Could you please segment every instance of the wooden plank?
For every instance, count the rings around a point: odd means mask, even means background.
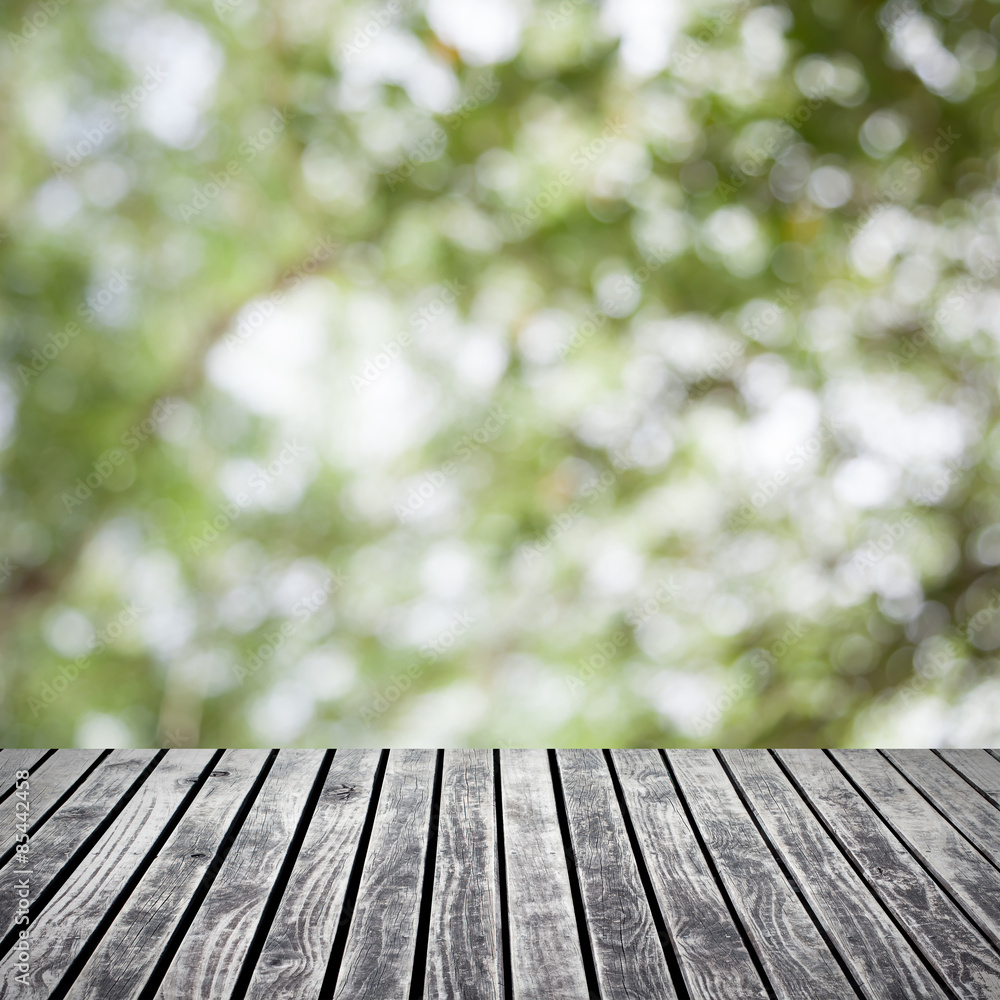
[[[27,788],[27,816],[29,829],[33,835],[47,813],[65,793],[104,752],[99,750],[82,749],[78,750],[60,750],[48,758],[30,775]],[[0,805],[0,814],[4,816],[0,836],[0,857],[14,847],[19,831],[14,828],[17,796],[11,796]]]
[[[713,1000],[727,995],[745,1000],[765,1000],[768,996],[680,802],[677,791],[657,750],[614,750],[612,756],[639,846],[691,1000]]]
[[[444,755],[438,841],[430,924],[424,997],[431,1000],[500,1000],[503,996],[503,969],[493,764],[492,750],[448,750]]]
[[[630,1000],[635,997],[677,998],[608,768],[600,750],[558,750],[557,757],[575,861],[602,1000]]]
[[[977,749],[961,750],[939,750],[942,757],[953,767],[960,771],[967,780],[996,806],[1000,809],[1000,762],[984,750]]]
[[[793,777],[801,793],[814,804],[842,848],[855,860],[868,884],[897,917],[946,982],[962,997],[990,1000],[1000,996],[1000,959],[979,931],[972,926],[947,894],[945,894],[821,750],[781,750],[776,753]]]
[[[871,1000],[891,1000],[903,996],[918,996],[927,1000],[947,1000],[948,996],[874,897],[766,750],[723,750],[723,756],[755,815],[782,857],[835,947]]]
[[[4,749],[0,754],[0,800],[13,791],[16,782],[15,776],[18,771],[29,770],[37,764],[50,751],[43,749]]]
[[[31,959],[27,987],[16,981],[15,951],[10,953],[0,963],[0,1000],[28,995],[43,997],[55,988],[101,919],[114,902],[132,873],[143,860],[214,755],[211,750],[173,750],[166,755],[94,847],[35,919],[31,927]]]
[[[38,832],[31,836],[29,857],[31,874],[28,899],[33,912],[37,901],[53,880],[68,865],[72,865],[88,839],[95,832],[124,793],[136,782],[142,780],[142,774],[155,758],[155,750],[114,750]],[[16,872],[20,865],[15,855],[0,871],[0,899],[15,898],[15,888],[20,880]],[[0,938],[6,936],[13,926],[13,915],[5,910],[0,926]]]
[[[563,843],[558,820],[548,756],[544,750],[502,750],[501,755],[501,781],[513,991],[514,1000],[588,1000],[589,996]]]
[[[952,823],[996,865],[1000,866],[1000,812],[975,789],[940,758],[929,750],[892,750],[885,753],[909,779],[916,786],[943,812]]]
[[[335,1000],[403,1000],[408,996],[413,969],[425,862],[429,837],[436,752],[432,750],[391,750],[373,830],[335,993]]]
[[[837,750],[830,752],[868,797],[879,815],[936,876],[994,944],[1000,947],[1000,874],[884,757],[874,752]]]
[[[159,1000],[228,998],[235,988],[270,892],[276,881],[325,755],[321,750],[282,750],[274,763],[216,879],[197,912],[155,994]]]
[[[276,997],[319,997],[339,922],[347,886],[363,825],[370,806],[380,755],[376,750],[338,750],[332,765],[249,986],[246,1000],[272,1000]]]
[[[803,997],[854,997],[854,990],[759,833],[718,760],[710,750],[669,751],[668,758],[697,825],[775,993],[782,1000],[799,1000]]]
[[[66,996],[70,1000],[99,997],[103,1000],[133,1000],[137,998],[205,873],[211,868],[230,827],[253,788],[270,754],[264,750],[227,750],[104,935]]]

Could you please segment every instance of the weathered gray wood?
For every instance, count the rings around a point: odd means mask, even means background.
[[[871,887],[903,925],[946,982],[962,997],[990,1000],[1000,996],[1000,957],[912,856],[821,750],[782,750],[776,752],[800,788],[819,811],[839,845],[853,857]],[[816,878],[817,889],[822,892],[824,879]]]
[[[67,1000],[99,997],[103,1000],[133,1000],[138,996],[195,891],[208,870],[242,804],[252,790],[270,753],[263,750],[227,750],[103,937],[67,995]]]
[[[16,982],[16,952],[11,952],[0,963],[0,1000],[24,996],[45,997],[55,988],[101,919],[120,893],[125,883],[153,845],[214,754],[208,750],[177,750],[169,752],[139,789],[86,858],[78,866],[34,921],[31,930],[32,947],[28,987]]]
[[[916,787],[920,789],[947,817],[973,843],[996,864],[1000,867],[1000,811],[941,759],[929,750],[886,750],[887,755]]]
[[[0,857],[12,848],[20,831],[15,828],[15,819],[25,814],[29,829],[33,831],[59,799],[86,771],[101,756],[102,750],[60,750],[43,762],[30,776],[27,783],[27,812],[17,809],[16,803],[20,801],[16,793],[0,803],[0,815],[3,821],[0,831]]]
[[[947,1000],[947,995],[870,892],[766,750],[729,750],[722,753],[734,777],[744,791],[747,802],[795,878],[839,954],[872,1000],[894,1000],[899,997],[916,996],[930,1000]]]
[[[50,751],[43,749],[5,749],[0,752],[0,798],[12,792],[16,782],[15,776],[18,771],[29,770]]]
[[[377,750],[338,750],[326,779],[317,805],[249,986],[246,1000],[272,1000],[279,997],[318,997],[341,916],[343,902],[358,843],[369,807],[380,755]]]
[[[88,779],[30,840],[29,867],[32,871],[27,898],[32,909],[42,893],[98,827],[128,788],[141,778],[143,772],[153,760],[156,752],[152,750],[114,750]],[[0,899],[12,899],[21,877],[15,873],[21,867],[16,854],[0,871]],[[5,937],[12,927],[13,915],[8,909],[0,913],[0,938]]]
[[[159,1000],[228,998],[234,989],[270,893],[280,871],[325,754],[319,750],[281,750],[214,881],[155,994]]]
[[[503,993],[503,973],[494,786],[493,756],[490,750],[448,750],[444,755],[438,840],[424,994],[427,1000],[501,1000]]]
[[[801,1000],[804,996],[848,998],[857,995],[758,832],[723,768],[710,750],[669,751],[669,760],[707,847],[777,996],[783,1000]]]
[[[710,1000],[730,996],[746,1000],[766,1000],[767,994],[681,805],[677,792],[657,750],[614,750],[612,756],[642,855],[691,1000]]]
[[[606,762],[600,750],[559,750],[557,754],[569,828],[598,980],[603,1000],[631,1000],[636,997],[676,998],[676,994]]]
[[[27,985],[16,982],[17,950],[0,960],[0,1000],[43,1000],[59,987],[68,1000],[227,999],[250,978],[247,1000],[326,996],[328,988],[340,1000],[405,1000],[422,969],[425,1000],[501,1000],[505,992],[500,895],[506,891],[514,1000],[587,1000],[590,955],[603,1000],[673,1000],[677,967],[690,1000],[826,998],[833,1000],[1000,1000],[1000,871],[983,855],[998,851],[1000,761],[983,752],[670,751],[666,764],[657,751],[557,751],[560,801],[545,751],[500,751],[504,857],[500,858],[492,752],[468,750],[444,753],[438,816],[433,809],[435,751],[337,751],[306,829],[300,820],[325,759],[323,751],[281,751],[264,773],[265,751],[229,751],[196,797],[189,790],[213,758],[211,751],[172,751],[154,768],[155,751],[56,751],[0,752],[0,767],[29,770],[33,825],[31,852],[32,949]],[[21,866],[13,857],[0,870],[0,899],[16,900]],[[0,911],[0,936],[11,937],[13,906]],[[328,968],[336,940],[339,974],[334,992]],[[656,930],[664,927],[672,953],[666,961]],[[428,860],[429,831],[437,828],[436,857]],[[575,868],[568,872],[564,833],[570,837]],[[424,897],[429,863],[433,863],[433,892]],[[418,931],[427,930],[427,953],[418,952]],[[356,906],[344,901],[360,876]],[[288,851],[304,835],[293,866]],[[0,830],[0,852],[13,838]]]
[[[407,1000],[412,975],[425,862],[429,837],[436,752],[432,750],[392,750],[390,756],[335,993],[336,1000]]]
[[[996,807],[1000,809],[1000,762],[984,750],[977,749],[963,750],[940,750],[943,758],[953,767],[960,771],[969,782],[984,795],[988,797]]]
[[[869,798],[882,818],[915,854],[920,857],[996,945],[1000,948],[1000,873],[946,820],[912,786],[881,754],[862,751],[838,751],[831,753]]]
[[[501,752],[501,778],[513,990],[514,1000],[588,1000],[588,991],[565,856],[547,754],[542,750],[505,750]]]

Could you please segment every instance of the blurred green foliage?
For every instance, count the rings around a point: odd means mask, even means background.
[[[253,0],[38,0],[3,7],[0,217],[0,736],[5,745],[794,745],[994,743],[1000,731],[1000,519],[997,393],[1000,292],[998,5],[980,0],[778,3],[521,2]]]

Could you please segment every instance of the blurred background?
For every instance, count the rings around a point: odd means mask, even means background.
[[[0,742],[7,746],[248,745],[970,745],[1000,740],[1000,423],[999,5],[986,0],[733,2],[705,0],[374,0],[366,5],[318,0],[36,0],[3,5],[0,47]]]

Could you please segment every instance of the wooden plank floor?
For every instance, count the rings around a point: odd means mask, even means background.
[[[317,750],[4,750],[0,752],[0,1000],[285,1000],[714,1000],[1000,1000],[1000,755],[997,751]]]

